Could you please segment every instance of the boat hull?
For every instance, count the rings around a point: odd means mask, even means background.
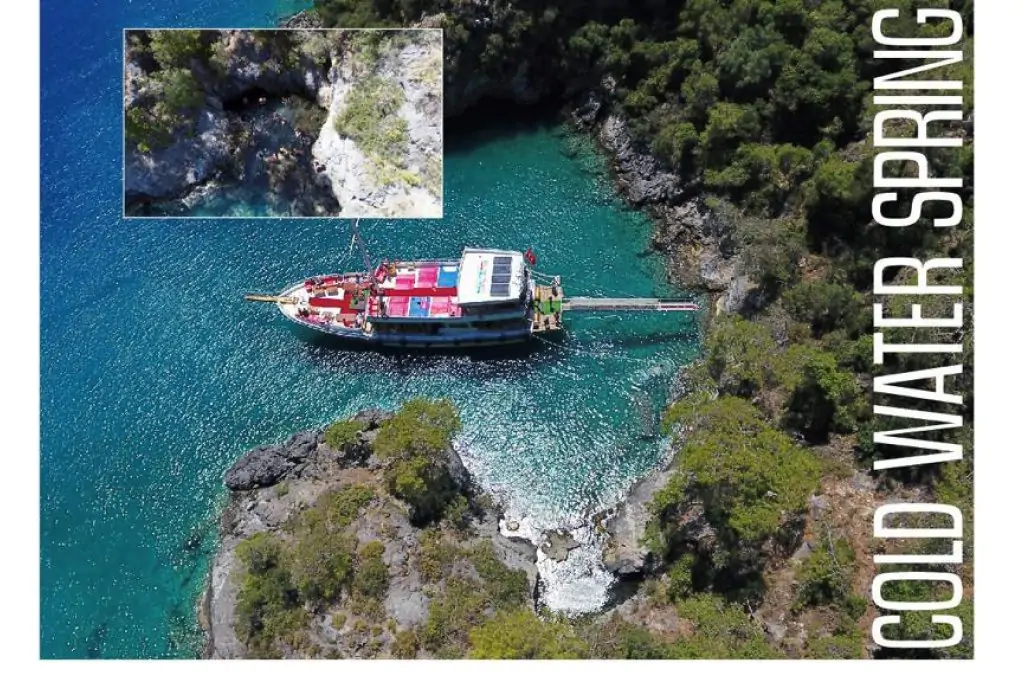
[[[453,333],[453,328],[443,329],[434,334],[366,334],[358,329],[341,329],[334,326],[309,322],[286,315],[288,321],[301,330],[311,340],[328,340],[356,347],[406,349],[468,349],[523,344],[529,342],[534,335],[528,327],[497,332],[486,332],[468,329],[460,333]]]

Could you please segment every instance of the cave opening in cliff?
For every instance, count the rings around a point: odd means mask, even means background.
[[[235,113],[242,113],[248,110],[279,99],[280,95],[271,93],[259,87],[255,87],[246,90],[239,94],[223,101],[223,108],[226,112]]]

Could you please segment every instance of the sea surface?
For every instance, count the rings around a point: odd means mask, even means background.
[[[308,2],[162,0],[42,1],[41,467],[41,651],[44,658],[144,658],[196,656],[201,642],[195,607],[214,548],[224,469],[246,450],[371,406],[392,407],[413,396],[451,397],[465,422],[458,446],[476,477],[505,501],[522,534],[538,539],[542,530],[567,526],[584,544],[563,564],[541,561],[546,604],[572,613],[600,606],[610,577],[599,568],[597,545],[585,521],[658,463],[665,449],[656,426],[675,372],[698,354],[697,321],[688,315],[573,315],[567,338],[514,352],[476,356],[403,356],[338,350],[304,342],[271,307],[244,303],[244,292],[275,290],[306,275],[362,266],[345,222],[316,220],[152,220],[122,219],[121,28],[271,26],[276,18]],[[446,126],[445,219],[438,221],[364,221],[360,227],[375,258],[449,257],[468,245],[535,250],[541,272],[561,274],[568,294],[620,296],[681,295],[666,284],[663,261],[647,249],[652,227],[644,216],[621,205],[591,144],[523,111],[518,122],[488,115],[485,123],[451,122]]]

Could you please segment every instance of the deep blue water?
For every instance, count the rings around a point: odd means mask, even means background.
[[[148,0],[84,2],[42,2],[41,522],[41,651],[45,657],[189,657],[199,649],[195,607],[215,538],[224,469],[245,450],[371,405],[393,406],[414,395],[449,396],[458,404],[466,424],[459,446],[481,481],[506,495],[513,513],[538,528],[577,523],[617,496],[660,457],[655,424],[674,372],[697,353],[696,322],[685,316],[600,316],[571,318],[571,334],[558,346],[543,344],[527,352],[481,358],[392,356],[329,349],[302,342],[273,310],[241,301],[247,291],[273,291],[308,274],[359,265],[344,224],[309,220],[122,220],[121,215],[121,28],[128,26],[270,26],[274,18],[307,2]],[[619,204],[591,146],[548,125],[497,123],[470,132],[462,122],[446,131],[445,220],[362,223],[369,248],[379,258],[456,256],[465,245],[535,249],[543,272],[560,273],[570,295],[671,295],[660,259],[645,252],[651,229],[645,218]],[[591,588],[564,577],[563,603]]]

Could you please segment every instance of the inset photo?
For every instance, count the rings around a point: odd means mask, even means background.
[[[124,213],[126,217],[245,217],[442,218],[443,187],[443,41],[441,29],[281,29],[273,30],[127,29],[124,34]]]

